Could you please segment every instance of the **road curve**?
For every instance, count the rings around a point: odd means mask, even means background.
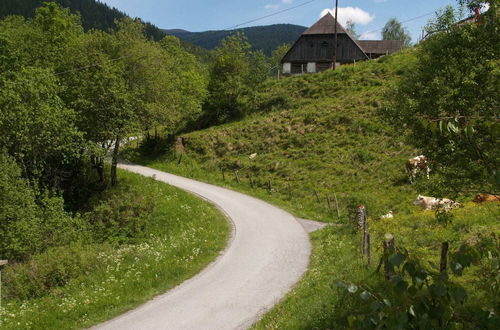
[[[233,235],[226,250],[218,259],[199,274],[175,288],[132,311],[96,327],[94,329],[191,329],[245,329],[249,327],[282,298],[302,276],[307,269],[311,248],[307,233],[294,217],[281,209],[255,198],[230,190],[140,166],[121,163],[120,168],[159,180],[200,196],[219,207],[230,219],[233,224]]]

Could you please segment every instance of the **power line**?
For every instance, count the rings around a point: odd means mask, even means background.
[[[436,11],[434,11],[426,14],[415,17],[405,21],[399,22],[402,24],[403,24],[417,20],[431,15],[436,13]],[[383,30],[385,26],[377,29],[364,32],[362,33],[364,34],[376,32]]]
[[[300,7],[302,7],[313,2],[318,1],[316,0],[310,0],[286,9],[281,10],[264,16],[255,19],[242,23],[232,26],[228,28],[224,29],[224,31],[228,30],[232,30],[241,26],[256,22],[257,21],[274,16],[278,15],[282,13],[290,11]]]

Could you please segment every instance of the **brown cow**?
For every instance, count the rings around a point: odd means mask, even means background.
[[[478,193],[480,194],[477,194],[473,201],[477,203],[492,202],[500,202],[500,195],[487,194],[483,193]]]
[[[427,179],[429,179],[430,168],[428,164],[427,158],[423,155],[421,155],[408,159],[406,163],[406,171],[410,179],[410,183],[414,181],[417,175],[418,171],[423,170],[425,170]]]

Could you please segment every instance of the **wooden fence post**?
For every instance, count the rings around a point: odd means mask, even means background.
[[[363,236],[362,249],[362,253],[363,255],[367,254],[367,243],[368,227],[366,211],[366,208],[364,213],[363,220]]]
[[[238,184],[242,184],[241,183],[238,173],[238,170],[234,170],[234,174],[236,179],[238,183]]]
[[[268,184],[269,193],[272,193],[272,189],[273,189],[272,185],[272,181],[270,180],[269,179]]]
[[[337,196],[335,191],[334,194],[334,195],[336,207],[338,219],[340,219],[340,212],[338,202]]]
[[[447,256],[449,247],[449,243],[447,242],[443,242],[441,246],[441,250],[440,269],[440,273],[442,273],[446,272],[447,266]]]
[[[326,199],[329,211],[330,210],[332,209],[331,205],[331,201],[330,196],[327,192],[326,197]]]
[[[221,165],[220,170],[221,168],[222,178],[224,182],[225,180],[225,176],[224,169]]]
[[[384,259],[384,272],[385,278],[386,280],[390,280],[391,276],[393,275],[391,269],[388,259],[391,253],[395,252],[395,241],[393,236],[389,241],[384,241],[383,245],[385,258]]]
[[[322,203],[321,202],[321,200],[316,190],[314,190],[314,193],[316,197],[318,204]]]
[[[367,265],[370,266],[371,266],[371,240],[369,232],[367,235]]]

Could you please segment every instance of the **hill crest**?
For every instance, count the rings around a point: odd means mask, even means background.
[[[242,32],[247,36],[250,43],[254,49],[262,49],[266,55],[271,55],[272,51],[282,44],[293,44],[298,38],[308,27],[290,24],[275,24],[265,26],[256,26],[231,30],[212,30],[200,32],[192,32],[180,29],[164,29],[163,32],[177,37],[182,40],[207,49],[211,50],[217,47],[222,39],[236,32]]]

